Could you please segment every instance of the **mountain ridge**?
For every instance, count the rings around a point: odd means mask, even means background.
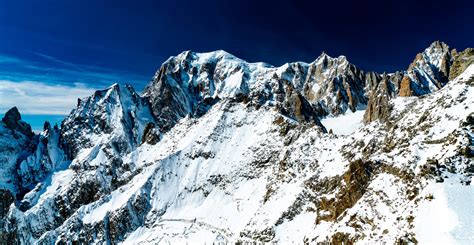
[[[0,154],[1,159],[13,158],[23,154],[20,169],[15,161],[1,162],[11,170],[5,183],[17,183],[26,192],[10,202],[12,194],[18,194],[18,190],[11,186],[0,192],[8,209],[1,209],[1,240],[8,242],[34,243],[89,242],[99,243],[108,241],[129,243],[202,241],[213,242],[356,242],[411,242],[424,235],[414,230],[412,221],[423,222],[424,215],[414,216],[401,212],[399,206],[416,213],[419,202],[428,205],[423,192],[443,181],[470,186],[472,178],[472,131],[473,65],[469,66],[469,49],[461,54],[448,57],[442,43],[434,42],[427,50],[437,61],[415,58],[411,71],[426,74],[430,79],[411,78],[406,72],[388,74],[366,73],[349,63],[345,57],[332,58],[323,53],[312,63],[293,62],[277,67],[262,63],[248,63],[224,51],[201,54],[186,51],[165,61],[141,96],[130,86],[113,85],[78,101],[78,105],[63,122],[60,129],[46,124],[43,134],[33,136],[35,149],[22,153],[17,152],[30,139],[22,131],[1,122],[0,139],[11,144],[8,155]],[[365,108],[365,124],[348,136],[330,133],[320,119],[327,116],[335,117]],[[446,78],[455,73],[461,74],[448,82],[441,82],[439,74]],[[404,97],[401,88],[419,96]],[[452,72],[442,65],[447,64],[457,64]],[[411,79],[407,89],[402,86],[405,77]],[[14,110],[11,114],[15,122],[21,119]],[[412,89],[418,85],[430,91]],[[14,140],[16,132],[20,132],[20,140]]]

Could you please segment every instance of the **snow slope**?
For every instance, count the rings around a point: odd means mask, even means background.
[[[474,239],[474,229],[472,229],[474,222],[474,214],[471,207],[474,197],[474,187],[471,185],[460,185],[450,178],[444,183],[430,183],[425,189],[423,194],[434,198],[430,201],[425,201],[419,206],[415,221],[415,233],[417,238],[420,243],[425,244],[471,244]]]

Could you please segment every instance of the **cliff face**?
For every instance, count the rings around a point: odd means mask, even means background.
[[[451,68],[450,66],[449,75],[449,79],[451,80],[457,77],[463,72],[472,64],[474,64],[474,49],[472,48],[467,48],[467,49],[461,52],[457,53],[458,52],[453,52],[453,62]]]
[[[84,146],[91,147],[100,142],[109,145],[112,151],[120,154],[129,152],[137,147],[142,141],[143,132],[147,124],[156,122],[149,106],[149,102],[137,94],[131,86],[122,86],[115,84],[104,90],[96,91],[92,96],[85,98],[79,100],[78,105],[62,123],[61,128],[61,139],[69,159],[74,159],[78,153]]]
[[[390,115],[393,107],[390,102],[396,95],[396,87],[393,85],[397,83],[396,81],[400,79],[401,75],[399,72],[390,76],[384,74],[380,79],[380,81],[377,86],[370,93],[368,105],[364,115],[364,122],[368,123],[377,120],[385,121]],[[403,88],[404,78],[400,83],[400,88]]]

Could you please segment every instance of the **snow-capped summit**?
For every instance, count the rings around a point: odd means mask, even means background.
[[[159,127],[165,131],[169,129],[181,119],[188,115],[199,116],[206,112],[214,104],[220,100],[229,100],[248,103],[253,106],[260,107],[264,105],[279,107],[282,113],[296,120],[311,122],[318,124],[318,116],[313,108],[292,83],[279,78],[276,73],[278,69],[264,63],[248,63],[223,51],[219,51],[207,53],[196,53],[187,51],[175,57],[172,57],[165,62],[144,91],[143,96],[149,99]]]
[[[264,104],[285,104],[283,99],[286,94],[284,87],[290,86],[299,94],[304,103],[310,105],[318,118],[327,115],[339,115],[349,109],[353,110],[365,108],[367,101],[365,89],[366,85],[364,73],[348,62],[344,56],[333,58],[323,53],[313,62],[309,64],[301,62],[288,63],[280,67],[276,67],[263,63],[249,63],[224,51],[218,51],[206,53],[198,53],[187,51],[168,59],[162,66],[144,92],[144,96],[149,97],[154,111],[162,114],[155,114],[156,118],[166,118],[161,124],[164,129],[169,128],[181,118],[189,114],[199,114],[217,100],[233,98],[245,98],[253,104],[260,106]],[[156,96],[163,93],[167,96]]]

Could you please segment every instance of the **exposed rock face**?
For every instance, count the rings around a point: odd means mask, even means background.
[[[381,80],[377,86],[370,94],[368,105],[364,115],[364,122],[368,123],[379,119],[383,121],[390,115],[392,108],[390,101],[396,94],[396,89],[394,86],[394,82],[400,77],[400,73],[397,73],[391,76],[385,75],[380,78]],[[403,79],[401,83],[401,88],[403,88]]]
[[[364,195],[374,170],[373,171],[374,166],[373,163],[367,163],[359,159],[350,163],[348,170],[338,179],[338,183],[333,190],[328,190],[328,192],[337,191],[334,197],[328,199],[324,197],[317,203],[318,209],[318,214],[316,224],[318,224],[322,221],[329,221],[334,222],[345,211],[355,205],[356,202]]]
[[[409,67],[406,75],[402,81],[402,85],[399,92],[399,96],[419,96],[439,90],[441,87],[445,86],[448,81],[450,68],[453,61],[452,50],[444,42],[436,41],[430,45],[424,52],[417,54],[414,60]]]
[[[397,96],[407,97],[410,96],[419,96],[428,94],[438,90],[445,86],[449,79],[454,59],[455,50],[451,49],[443,42],[436,41],[421,53],[417,54],[413,62],[411,63],[406,72],[397,72],[383,77],[385,78],[374,79],[378,76],[371,76],[374,78],[370,82],[372,89],[368,91],[369,97],[368,105],[364,117],[366,123],[380,119],[385,120],[389,114],[391,108],[390,101]]]
[[[17,160],[18,185],[19,193],[25,193],[35,188],[36,184],[42,181],[53,171],[61,167],[61,163],[67,160],[60,143],[60,133],[57,124],[53,128],[47,121],[44,126],[44,130],[38,135],[35,135],[34,140],[30,141],[28,145],[25,148],[25,153],[20,156]],[[22,204],[28,206],[30,202],[34,202],[34,200],[28,200],[26,197]],[[32,197],[33,199],[38,197]]]
[[[348,62],[345,56],[340,56],[334,59],[323,53],[312,63],[309,64],[306,78],[303,81],[304,87],[303,91],[306,98],[318,109],[325,115],[337,115],[342,114],[348,110],[354,111],[359,108],[364,108],[367,103],[367,98],[365,94],[366,82],[367,78],[363,71]],[[302,84],[295,76],[295,84]]]
[[[142,143],[146,143],[145,142],[152,145],[156,144],[160,139],[160,132],[156,129],[154,124],[152,123],[148,123],[143,132],[142,141]]]
[[[459,53],[455,53],[454,55],[454,59],[451,67],[449,71],[449,79],[451,80],[455,78],[461,74],[464,70],[472,64],[474,64],[474,49],[472,48],[467,48],[467,49]]]
[[[3,117],[2,122],[5,123],[6,127],[10,129],[21,133],[28,137],[32,137],[33,133],[31,129],[31,126],[25,122],[21,120],[21,116],[17,108],[13,107],[5,113],[5,116]]]
[[[400,85],[399,96],[405,97],[412,96],[413,96],[412,82],[409,76],[407,75],[405,75],[402,80]]]
[[[11,233],[5,231],[4,229],[5,223],[9,209],[10,205],[13,203],[14,199],[13,194],[8,190],[4,189],[0,189],[0,243],[5,244],[11,244],[15,242],[13,238]]]

